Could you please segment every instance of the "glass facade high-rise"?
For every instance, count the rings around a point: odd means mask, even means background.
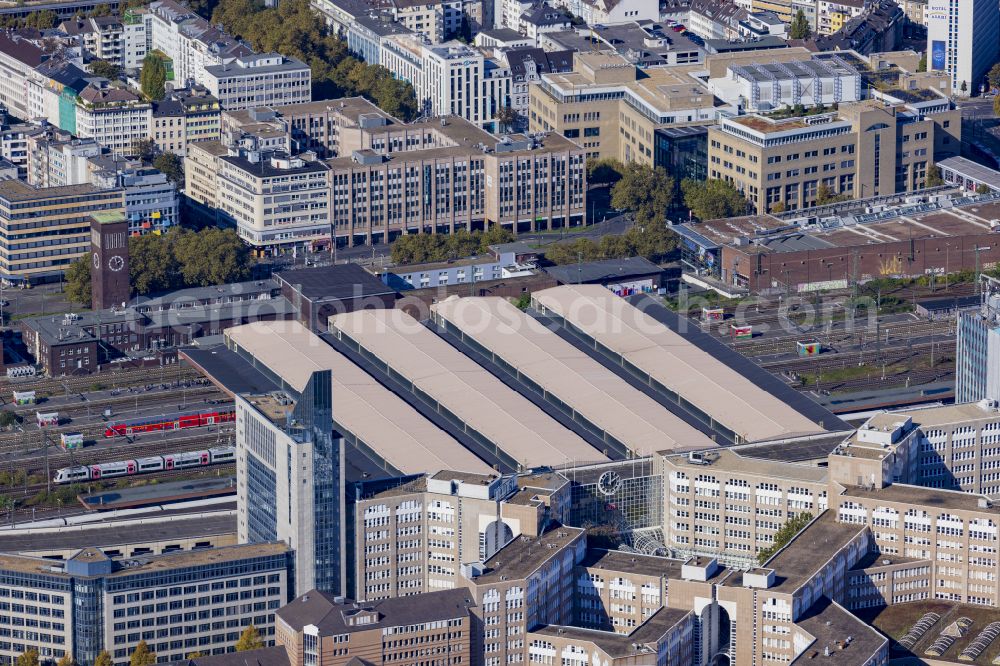
[[[335,434],[332,416],[332,379],[330,370],[294,373],[294,379],[259,365],[259,369],[273,382],[274,391],[240,395],[237,401],[238,525],[238,537],[243,544],[282,540],[295,550],[296,594],[302,594],[312,589],[341,594],[344,582],[344,564],[341,546],[345,541],[342,511],[344,493],[342,449],[340,438]],[[244,350],[237,350],[249,360],[255,360]]]
[[[955,403],[976,402],[986,399],[1000,401],[1000,280],[987,276],[982,276],[980,282],[982,302],[979,308],[966,310],[957,314],[957,330],[955,384]]]

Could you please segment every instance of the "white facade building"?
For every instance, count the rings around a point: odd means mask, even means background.
[[[203,67],[203,78],[200,82],[219,100],[222,109],[233,110],[264,106],[280,106],[311,101],[311,70],[308,65],[294,58],[286,57],[276,53],[243,55],[223,64]]]
[[[412,84],[423,113],[430,115],[457,115],[477,124],[491,120],[492,116],[485,101],[497,88],[494,77],[487,85],[485,78],[485,58],[481,52],[456,41],[434,46],[424,44],[419,38],[408,36],[392,36],[382,43],[381,62],[398,78],[406,80]],[[509,90],[509,84],[504,88]]]
[[[928,30],[927,65],[929,71],[945,71],[951,75],[953,91],[957,94],[968,94],[978,91],[984,82],[984,77],[997,58],[1000,29],[1000,7],[995,0],[930,0],[926,12]],[[963,83],[967,91],[962,91]]]

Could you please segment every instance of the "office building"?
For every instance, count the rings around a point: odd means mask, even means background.
[[[929,71],[944,71],[950,76],[952,87],[956,94],[968,95],[978,93],[987,73],[997,58],[998,46],[995,37],[1000,29],[1000,6],[989,0],[967,0],[963,2],[946,2],[942,0],[930,0],[925,13],[927,21],[927,67]]]
[[[957,329],[955,383],[955,403],[977,402],[982,400],[1000,401],[1000,314],[1000,281],[984,275],[979,277],[982,291],[980,306],[957,313]]]
[[[889,195],[923,189],[929,166],[935,161],[960,154],[960,112],[949,99],[933,90],[917,89],[873,93],[877,98],[855,103],[844,103],[834,112],[778,120],[760,115],[748,115],[723,119],[719,125],[709,129],[708,177],[729,181],[741,191],[758,213],[815,207],[819,187],[824,186],[831,192],[859,198]]]
[[[219,157],[217,182],[220,210],[224,218],[233,222],[241,239],[261,254],[280,254],[294,246],[306,246],[325,240],[328,246],[331,228],[330,194],[326,165],[308,158],[308,154],[291,158],[286,154],[242,150]]]
[[[29,98],[27,82],[33,70],[47,60],[48,56],[41,48],[25,37],[12,30],[0,31],[0,103],[14,116],[24,119],[30,118],[28,102]]]
[[[440,471],[359,500],[355,505],[354,546],[355,571],[353,575],[356,597],[371,600],[417,595],[437,590],[461,588],[465,583],[462,570],[463,563],[486,561],[511,541],[522,536],[537,537],[567,517],[570,499],[570,484],[563,476],[551,473],[529,474],[521,476],[445,471]]]
[[[344,451],[340,435],[333,430],[331,371],[307,362],[289,366],[282,362],[265,365],[251,348],[242,347],[228,339],[229,348],[240,354],[281,388],[265,393],[236,394],[237,426],[237,480],[238,533],[241,544],[282,540],[295,550],[295,591],[303,594],[314,589],[342,595],[345,580],[345,559],[342,546],[345,542],[344,503]]]
[[[61,130],[48,128],[28,133],[26,140],[28,157],[27,182],[33,186],[42,188],[81,184],[90,182],[89,160],[101,154],[101,147],[94,138],[81,139],[75,138],[68,132]]]
[[[0,277],[11,282],[42,282],[58,279],[67,266],[89,251],[90,235],[89,216],[99,211],[122,211],[124,207],[122,190],[104,190],[88,184],[36,189],[18,180],[0,181],[0,225],[5,231],[0,247]]]
[[[205,66],[203,77],[199,82],[216,98],[223,109],[242,109],[272,104],[279,105],[303,103],[311,100],[312,80],[310,66],[296,59],[275,53],[239,55],[220,64]]]
[[[829,107],[837,104],[862,100],[863,91],[862,75],[852,64],[835,54],[803,59],[794,59],[797,50],[790,49],[779,58],[784,62],[762,62],[759,57],[738,56],[714,58],[713,67],[721,59],[729,61],[724,76],[709,79],[709,89],[720,98],[737,105],[744,111],[755,113],[796,106],[813,107],[820,106]]]
[[[92,663],[102,650],[108,650],[116,666],[129,664],[129,656],[141,639],[164,661],[179,660],[189,653],[226,654],[247,625],[253,624],[267,641],[273,638],[276,610],[289,601],[292,573],[290,550],[285,544],[263,543],[254,545],[234,546],[114,559],[97,547],[84,547],[64,561],[0,554],[0,575],[5,583],[0,588],[0,660],[9,664],[28,649],[36,649],[42,661],[55,661],[66,654],[79,663]]]
[[[540,83],[529,87],[528,125],[532,131],[555,131],[580,144],[589,159],[612,159],[652,165],[654,157],[654,134],[661,127],[713,122],[717,116],[715,97],[696,82],[662,67],[640,69],[617,54],[576,52],[573,72],[542,74]]]
[[[89,162],[91,169],[90,182],[99,187],[109,189],[114,188],[124,191],[124,211],[130,235],[140,235],[148,233],[162,233],[179,223],[179,196],[176,185],[157,169],[143,166],[139,161],[125,161],[106,156],[93,158]]]

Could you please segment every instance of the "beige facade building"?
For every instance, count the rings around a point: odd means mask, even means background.
[[[569,481],[557,474],[541,474],[516,477],[441,471],[357,502],[354,530],[355,558],[355,597],[368,600],[398,597],[463,586],[462,565],[470,562],[485,561],[513,539],[523,536],[537,537],[552,523],[566,521],[569,502]]]
[[[759,115],[751,115],[728,118],[709,130],[709,177],[726,180],[742,191],[758,213],[807,208],[816,205],[818,189],[825,186],[830,193],[862,198],[919,190],[924,186],[928,168],[936,161],[960,153],[960,113],[947,98],[933,91],[916,89],[885,92],[883,98],[842,105],[834,112],[779,120]]]
[[[544,74],[540,84],[529,87],[529,126],[532,131],[558,132],[582,145],[588,159],[611,159],[652,165],[654,157],[654,131],[661,127],[714,122],[717,117],[716,98],[686,74],[687,68],[651,68],[641,70],[618,54],[576,52],[573,72]]]
[[[423,664],[427,666],[456,666],[476,663],[471,648],[474,629],[474,605],[466,589],[433,592],[405,599],[387,599],[376,603],[354,602],[326,593],[310,591],[278,611],[275,626],[275,647],[262,652],[265,657],[256,662],[271,666],[272,659],[278,659],[290,666],[345,666],[352,664],[392,665],[397,664]]]

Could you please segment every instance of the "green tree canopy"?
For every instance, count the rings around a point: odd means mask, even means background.
[[[820,206],[850,200],[849,196],[845,194],[837,194],[834,190],[824,183],[817,188],[816,205]]]
[[[21,417],[9,410],[0,410],[0,428],[8,429],[15,425],[21,421]]]
[[[994,116],[1000,117],[1000,95],[995,95],[993,102],[993,110]]]
[[[394,241],[391,248],[391,255],[394,263],[407,264],[445,261],[452,259],[461,259],[488,251],[489,246],[514,241],[514,236],[511,231],[499,225],[494,225],[484,232],[477,231],[470,233],[463,229],[458,230],[453,234],[412,234],[401,236]]]
[[[939,167],[936,164],[929,167],[926,174],[925,185],[928,188],[941,186],[945,184]]]
[[[91,62],[89,65],[90,70],[93,74],[107,78],[111,80],[117,80],[121,73],[121,68],[105,60],[98,59]]]
[[[588,159],[586,165],[588,178],[588,182],[592,184],[599,183],[605,184],[618,182],[617,181],[621,176],[625,166],[616,160],[604,158],[605,159]]]
[[[927,56],[926,52],[922,52],[920,60],[919,58],[917,69],[917,72],[927,72]]]
[[[279,0],[276,7],[266,7],[254,0],[219,0],[212,12],[212,22],[223,25],[231,34],[248,42],[253,48],[263,52],[278,52],[298,58],[310,65],[313,79],[313,98],[326,99],[357,95],[364,96],[387,112],[404,120],[412,120],[420,111],[412,85],[404,80],[394,78],[385,67],[364,63],[349,54],[346,43],[326,32],[324,22],[312,10],[308,0]],[[205,8],[215,0],[202,0]]]
[[[994,64],[989,71],[987,76],[989,84],[992,88],[1000,89],[1000,62]]]
[[[578,238],[571,241],[550,244],[544,248],[546,261],[559,265],[564,265],[606,259],[616,259],[639,256],[655,261],[665,259],[677,246],[677,235],[663,223],[655,223],[643,225],[637,223],[622,235],[604,235],[598,243],[588,238]]]
[[[989,186],[984,184],[980,184],[975,190],[976,194],[981,194],[979,195],[988,194],[992,191]]]
[[[130,281],[133,293],[142,294],[194,286],[205,286],[249,279],[253,260],[248,249],[233,230],[210,227],[198,232],[175,228],[162,235],[150,234],[129,238],[130,270]]]
[[[154,100],[162,100],[165,95],[165,86],[167,74],[165,65],[162,56],[156,53],[150,52],[145,56],[140,73],[140,85],[142,93],[149,99]]]
[[[98,655],[95,661],[93,666],[113,666],[113,661],[110,655],[107,650],[102,650]]]
[[[611,203],[615,208],[633,211],[638,225],[666,224],[666,212],[673,199],[674,181],[667,174],[665,170],[659,167],[653,168],[630,161],[621,171],[621,178],[611,189]]]
[[[154,140],[150,138],[144,139],[137,139],[133,141],[132,150],[134,155],[141,160],[147,163],[151,163],[156,156],[157,152],[157,145]]]
[[[236,652],[240,652],[259,649],[266,647],[258,631],[253,624],[250,624],[242,633],[235,645]]]
[[[156,663],[156,654],[150,650],[145,640],[141,640],[133,651],[130,657],[130,666],[154,666]]]
[[[801,7],[797,12],[790,25],[789,36],[792,39],[807,39],[811,36],[812,32],[811,26]]]
[[[762,565],[776,553],[786,545],[797,535],[811,522],[813,517],[811,513],[802,513],[789,520],[775,533],[772,545],[759,551],[757,557],[759,565]]]
[[[32,647],[17,657],[15,662],[15,666],[39,666],[39,655],[37,650]]]
[[[746,214],[749,202],[744,198],[743,194],[727,181],[716,179],[710,179],[703,182],[686,179],[681,184],[685,205],[701,220],[717,219]]]
[[[91,303],[91,254],[87,253],[67,266],[64,277],[64,289],[67,300],[89,307]]]
[[[179,186],[183,186],[185,175],[183,161],[179,156],[172,152],[166,151],[156,156],[152,161],[152,166],[165,174],[169,180]]]

